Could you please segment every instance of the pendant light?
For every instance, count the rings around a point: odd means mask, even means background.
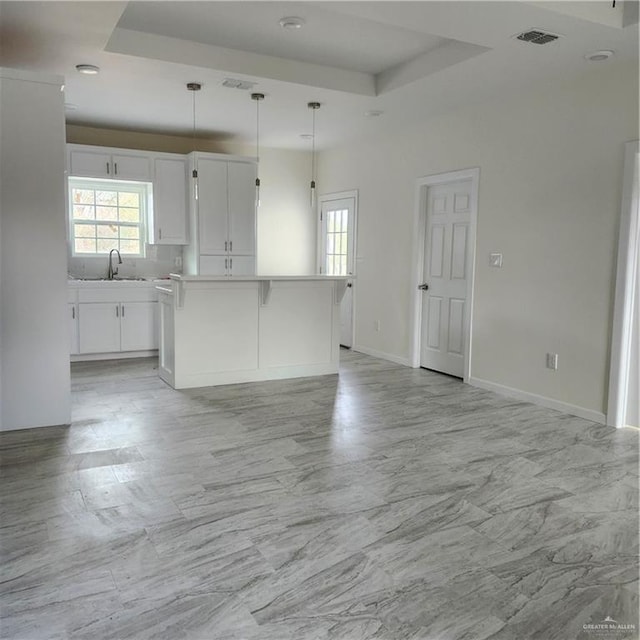
[[[315,112],[320,108],[321,104],[318,102],[309,102],[307,106],[312,110],[312,165],[311,170],[310,193],[310,199],[311,207],[314,208],[316,199],[316,187],[315,174],[316,170],[315,163]]]
[[[196,131],[196,92],[200,91],[202,87],[202,83],[191,82],[186,85],[188,90],[192,92],[192,151],[196,151],[195,135]],[[195,180],[198,176],[197,170],[194,166],[192,173],[192,178]],[[197,199],[197,183],[194,189],[195,198]]]
[[[259,136],[260,132],[259,107],[260,101],[264,100],[265,96],[261,93],[251,93],[251,99],[255,101],[256,105],[256,150],[257,170],[258,174],[255,181],[255,204],[256,208],[260,206],[260,180],[259,176],[260,158]]]

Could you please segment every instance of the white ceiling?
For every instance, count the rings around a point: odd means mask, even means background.
[[[614,49],[617,55],[600,65],[614,73],[619,65],[638,60],[638,25],[631,11],[637,4],[618,0],[615,9],[609,0],[591,2],[381,1],[282,2],[237,0],[233,2],[0,2],[0,64],[7,67],[56,73],[65,76],[65,101],[78,107],[67,112],[68,123],[189,135],[192,127],[191,93],[186,90],[187,81],[203,82],[196,104],[198,135],[251,143],[255,135],[255,106],[247,91],[224,88],[221,83],[229,77],[256,82],[254,90],[267,94],[261,106],[261,141],[266,146],[305,149],[310,144],[299,136],[310,131],[311,115],[305,104],[319,100],[323,106],[316,114],[318,148],[322,148],[378,130],[387,131],[459,106],[497,98],[584,71],[597,64],[584,61],[585,53],[599,49]],[[519,42],[512,36],[533,26],[562,35],[558,41],[544,46]],[[301,30],[284,30],[277,24],[281,17],[299,15],[307,22]],[[102,69],[98,76],[82,76],[74,70],[78,63],[96,64]],[[384,110],[379,118],[366,118],[365,110]]]

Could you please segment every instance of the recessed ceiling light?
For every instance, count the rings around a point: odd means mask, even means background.
[[[599,50],[586,54],[584,57],[586,60],[594,62],[600,62],[608,59],[614,55],[614,51],[610,50]]]
[[[76,70],[80,73],[87,75],[95,75],[99,73],[100,69],[98,66],[89,64],[76,64]]]
[[[306,133],[304,134],[300,134],[300,137],[305,140],[310,140],[314,137],[313,134],[310,134]]]
[[[368,110],[363,114],[367,117],[377,117],[382,116],[384,112],[381,110]]]
[[[302,28],[305,24],[305,20],[303,18],[292,16],[287,17],[280,18],[279,24],[282,28],[290,30],[294,30]]]

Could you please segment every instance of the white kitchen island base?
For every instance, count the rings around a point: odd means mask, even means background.
[[[160,337],[159,374],[164,381],[178,389],[338,373],[339,364],[340,304],[348,278],[320,276],[310,277],[241,277],[181,276],[171,275],[172,287],[158,287],[160,307]]]

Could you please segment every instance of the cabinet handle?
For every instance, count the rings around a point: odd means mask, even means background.
[[[110,173],[110,169],[109,162],[107,162],[106,165],[107,174],[109,175]]]
[[[117,175],[118,173],[117,163],[114,163],[114,174]]]
[[[225,244],[224,250],[227,251],[228,249],[228,241],[225,241],[224,245]]]
[[[225,270],[228,269],[228,258],[225,258]]]
[[[122,305],[121,317],[124,318],[125,316],[125,307],[126,306]]]
[[[75,319],[75,306],[72,306],[72,319]]]
[[[232,252],[232,241],[230,241],[229,244],[229,251]]]
[[[116,305],[116,317],[119,317],[119,305]]]
[[[159,238],[161,241],[162,237],[162,232],[160,227],[158,231],[159,233]]]
[[[230,258],[230,269],[232,269],[232,260],[234,259]]]

